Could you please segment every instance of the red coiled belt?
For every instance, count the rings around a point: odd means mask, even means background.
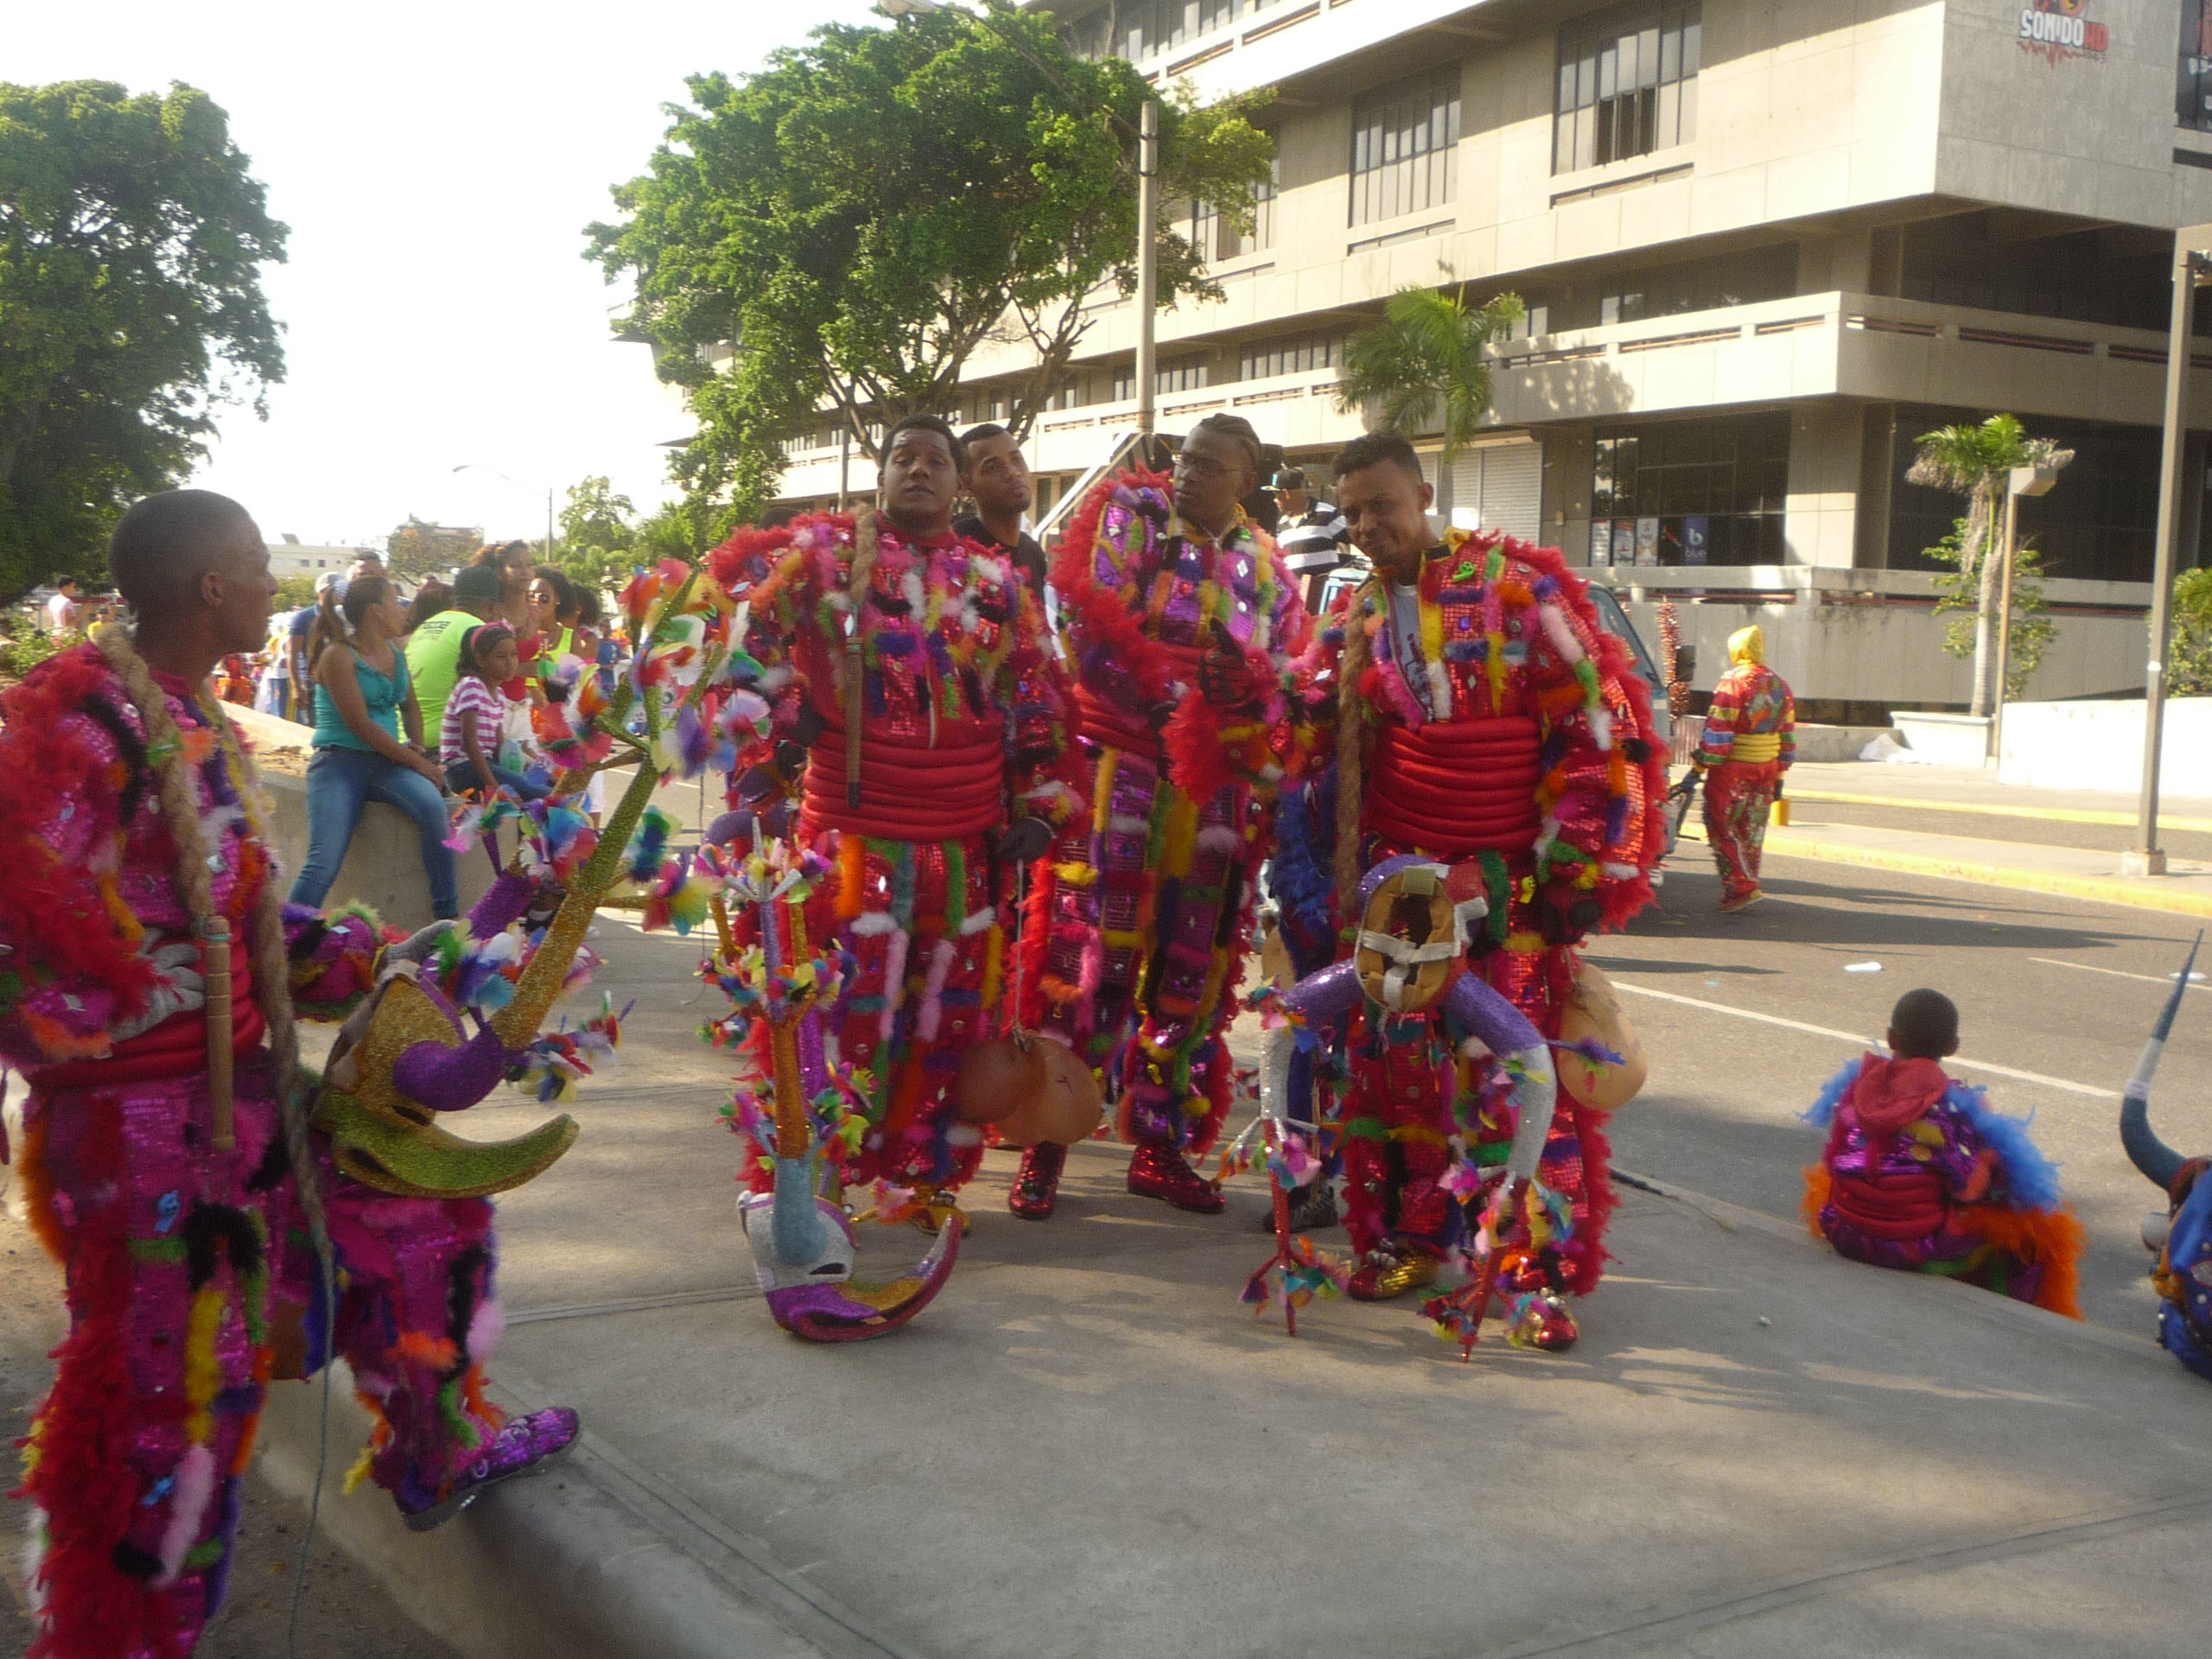
[[[27,1074],[35,1092],[44,1094],[67,1089],[111,1087],[205,1071],[208,1064],[207,1026],[203,1010],[179,1012],[137,1037],[115,1045],[108,1058],[65,1062],[37,1068]],[[248,951],[236,950],[232,963],[233,1055],[242,1058],[259,1046],[265,1029],[264,1017],[253,998]]]
[[[1147,721],[1078,685],[1076,695],[1079,735],[1091,742],[1158,760],[1165,758],[1164,737]],[[1169,661],[1171,678],[1187,687],[1197,684],[1201,653],[1196,647],[1154,641],[1154,647]]]
[[[995,740],[927,748],[862,737],[859,808],[849,807],[845,788],[846,735],[842,728],[827,727],[810,749],[804,785],[803,823],[809,834],[828,828],[881,839],[929,842],[955,840],[985,834],[1006,821],[1003,748]]]
[[[1495,716],[1467,721],[1428,723],[1417,730],[1391,721],[1376,733],[1363,806],[1364,828],[1395,843],[1428,848],[1440,855],[1464,855],[1486,850],[1527,851],[1541,825],[1535,795],[1541,774],[1541,736],[1532,716]]]

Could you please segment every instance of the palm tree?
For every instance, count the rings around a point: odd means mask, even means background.
[[[1997,543],[1999,510],[2006,497],[2012,468],[2031,466],[2056,470],[2071,462],[2073,451],[2059,448],[2052,440],[2028,438],[2018,418],[2000,412],[1975,425],[1961,423],[1938,429],[1917,438],[1918,453],[1906,476],[1910,483],[1967,496],[1968,506],[1961,546],[1961,576],[1978,581],[1971,715],[1988,715],[1994,701],[1996,609],[2003,563]]]
[[[1493,340],[1504,337],[1525,313],[1518,296],[1507,293],[1471,309],[1463,297],[1422,286],[1408,286],[1389,298],[1382,321],[1348,337],[1344,348],[1342,377],[1335,396],[1339,413],[1351,413],[1370,404],[1379,405],[1382,424],[1410,437],[1442,426],[1445,464],[1477,433],[1491,404],[1491,381],[1484,350]]]

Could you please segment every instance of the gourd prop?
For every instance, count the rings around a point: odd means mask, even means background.
[[[1403,855],[1376,865],[1363,878],[1358,894],[1360,921],[1353,955],[1296,982],[1276,1000],[1286,1022],[1269,1033],[1263,1057],[1262,1104],[1271,1146],[1280,1142],[1293,1109],[1304,1104],[1300,1121],[1313,1122],[1310,1103],[1292,1102],[1292,1068],[1299,1051],[1318,1048],[1321,1033],[1366,1002],[1370,1019],[1441,1015],[1453,1034],[1478,1042],[1506,1066],[1518,1115],[1501,1186],[1483,1230],[1491,1239],[1471,1293],[1455,1294],[1463,1360],[1471,1353],[1495,1287],[1497,1217],[1524,1200],[1553,1122],[1557,1086],[1549,1044],[1514,1004],[1466,967],[1470,925],[1487,915],[1487,902],[1478,891],[1455,899],[1447,867]],[[1279,1177],[1269,1160],[1275,1190],[1278,1256],[1260,1272],[1295,1266]]]
[[[2186,991],[2202,937],[2200,931],[2123,1093],[2120,1124],[2122,1141],[2130,1160],[2167,1197],[2166,1211],[2145,1217],[2143,1242],[2158,1257],[2151,1278],[2160,1298],[2159,1332],[2162,1344],[2191,1370],[2212,1379],[2212,1179],[2204,1179],[2212,1157],[2185,1158],[2164,1143],[2149,1124],[2148,1108],[2151,1085]]]

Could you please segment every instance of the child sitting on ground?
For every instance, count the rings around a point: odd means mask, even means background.
[[[499,687],[519,675],[518,648],[512,631],[503,624],[486,624],[467,631],[460,651],[460,671],[446,704],[441,727],[440,748],[448,790],[456,794],[476,791],[487,798],[502,786],[526,802],[541,799],[550,792],[549,786],[497,761],[506,700]]]
[[[1821,1160],[1807,1169],[1804,1213],[1812,1229],[1847,1257],[1883,1267],[1943,1274],[2075,1318],[2082,1229],[2060,1198],[2056,1170],[2034,1147],[2023,1120],[2006,1117],[1988,1106],[1984,1090],[1952,1080],[1940,1064],[1959,1049],[1957,1008],[1948,996],[1925,988],[1910,991],[1895,1004],[1886,1039],[1890,1058],[1870,1052],[1832,1077],[1806,1119],[1828,1134]]]

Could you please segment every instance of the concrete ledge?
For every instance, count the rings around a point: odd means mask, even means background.
[[[1885,732],[1894,734],[1892,728],[1840,725],[1799,724],[1794,728],[1795,755],[1798,762],[1818,763],[1857,762],[1866,745]]]
[[[342,1364],[332,1389],[318,1529],[394,1596],[409,1615],[471,1659],[912,1659],[912,1649],[868,1630],[860,1620],[750,1541],[730,1534],[666,1485],[586,1432],[576,1449],[543,1475],[508,1481],[432,1534],[409,1531],[387,1494],[368,1484],[346,1497],[340,1484],[371,1427]],[[320,1380],[274,1386],[261,1427],[261,1470],[278,1489],[304,1505],[315,1491],[324,1388]],[[515,1411],[550,1403],[504,1365],[500,1403]]]

